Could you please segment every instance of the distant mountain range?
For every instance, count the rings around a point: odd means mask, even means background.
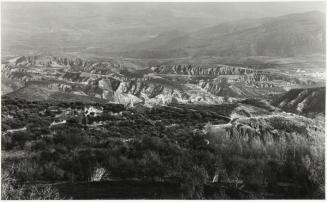
[[[300,55],[325,52],[325,17],[323,13],[316,11],[298,14],[292,14],[274,18],[269,18],[244,20],[222,24],[190,33],[184,34],[178,31],[163,33],[152,39],[131,47],[129,51],[124,52],[123,54],[130,57],[143,58],[160,58],[198,56],[235,56],[267,56],[290,57]]]
[[[188,12],[184,9],[175,10],[164,6],[159,8],[148,6],[141,9],[120,5],[106,7],[105,5],[90,10],[86,5],[79,5],[75,10],[63,5],[38,7],[28,4],[22,8],[6,5],[3,13],[2,28],[2,55],[12,56],[17,55],[72,55],[76,57],[115,57],[147,59],[221,57],[271,56],[280,57],[288,57],[319,53],[325,53],[325,14],[319,11],[285,15],[277,17],[245,19],[239,20],[232,19],[228,21],[214,12],[205,13],[199,13],[194,9]],[[25,15],[20,14],[23,9]]]

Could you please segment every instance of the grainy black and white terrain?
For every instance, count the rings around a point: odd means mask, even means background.
[[[2,3],[1,116],[1,199],[325,199],[325,18],[324,3],[307,2],[271,3],[140,3]]]

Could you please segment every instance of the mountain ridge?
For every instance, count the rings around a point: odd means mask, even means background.
[[[166,38],[166,44],[160,38],[160,43],[156,45],[156,38],[150,40],[137,45],[144,48],[139,48],[125,52],[126,56],[143,57],[156,58],[174,57],[166,54],[171,50],[173,54],[177,55],[194,57],[199,56],[277,56],[286,57],[304,54],[323,53],[325,48],[324,44],[325,38],[324,24],[325,20],[324,13],[316,11],[297,14],[291,14],[279,17],[250,20],[246,23],[243,21],[224,23],[195,32],[177,37],[173,36]],[[159,34],[158,38],[162,37]]]

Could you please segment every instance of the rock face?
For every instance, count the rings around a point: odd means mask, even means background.
[[[20,56],[22,57],[18,57],[11,61],[13,64],[14,62],[16,66],[23,66],[27,67],[32,66],[47,66],[47,67],[51,66],[55,67],[56,66],[68,66],[66,67],[73,66],[88,66],[89,64],[81,59],[77,58],[73,58],[73,59],[65,57],[61,57],[43,56]]]
[[[181,65],[176,65],[168,66],[164,65],[159,67],[155,67],[151,68],[157,73],[166,74],[171,74],[202,75],[212,76],[225,75],[240,75],[252,73],[254,72],[254,70],[240,67],[233,67],[225,65],[214,65],[210,67],[206,66],[198,65],[185,64]]]
[[[278,75],[267,72],[239,66],[218,65],[198,65],[192,64],[170,65],[165,65],[131,71],[119,70],[123,66],[111,61],[88,61],[78,58],[47,56],[22,56],[11,59],[7,63],[2,65],[2,69],[4,92],[8,92],[15,91],[22,87],[25,88],[24,92],[34,93],[27,88],[41,88],[38,92],[42,92],[42,98],[49,96],[54,97],[58,96],[57,92],[101,99],[108,102],[117,102],[132,106],[139,104],[143,104],[148,106],[168,104],[172,102],[183,103],[206,104],[219,104],[225,102],[233,102],[238,99],[242,99],[250,97],[258,97],[263,98],[271,96],[270,94],[278,94],[286,91],[281,87],[285,81],[293,85],[299,85],[298,81],[283,75]]]
[[[53,90],[58,91],[68,92],[72,90],[72,87],[69,85],[56,83],[52,83],[48,85],[48,88]]]
[[[39,56],[23,56],[17,57],[9,61],[13,65],[17,67],[51,67],[56,68],[65,67],[71,70],[77,70],[83,72],[89,72],[95,74],[101,74],[110,73],[114,70],[118,69],[122,67],[122,65],[109,60],[110,61],[90,61],[79,58],[73,57],[67,57],[45,56],[41,55]]]

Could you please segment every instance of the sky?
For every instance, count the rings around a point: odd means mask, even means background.
[[[325,2],[322,1],[318,2],[288,2],[244,2],[240,3],[236,2],[227,3],[221,2],[211,2],[207,3],[197,2],[190,3],[186,2],[174,3],[165,2],[163,3],[139,3],[135,2],[131,3],[126,2],[120,3],[101,2],[89,3],[72,2],[68,3],[42,3],[32,2],[28,3],[16,2],[2,2],[2,9],[3,17],[5,17],[13,12],[24,12],[25,9],[29,9],[36,12],[43,10],[48,10],[54,8],[60,8],[64,10],[87,11],[99,11],[99,13],[110,12],[117,15],[121,15],[125,12],[137,12],[161,9],[169,12],[173,12],[175,15],[204,17],[213,16],[223,19],[232,19],[232,20],[244,18],[252,18],[273,17],[293,13],[298,13],[316,10],[324,12],[325,8]]]

